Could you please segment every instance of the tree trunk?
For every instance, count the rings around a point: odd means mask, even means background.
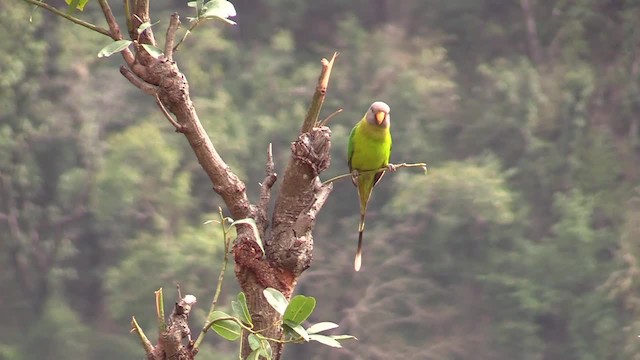
[[[530,56],[534,64],[539,65],[542,63],[543,57],[542,51],[537,31],[537,26],[535,18],[535,13],[533,9],[534,3],[533,5],[534,0],[520,0],[520,4],[525,22],[527,34],[527,40]]]

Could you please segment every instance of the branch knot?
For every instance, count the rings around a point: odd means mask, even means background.
[[[306,164],[311,168],[313,178],[328,168],[330,163],[330,148],[331,144],[330,140],[331,134],[331,130],[325,126],[320,127],[315,127],[309,132],[302,133],[295,142],[292,143],[291,148],[295,162]]]

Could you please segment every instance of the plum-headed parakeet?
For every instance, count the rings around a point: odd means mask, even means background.
[[[365,224],[365,216],[368,202],[374,187],[381,179],[386,171],[362,173],[366,171],[380,169],[388,166],[392,147],[392,140],[390,132],[390,108],[386,103],[378,101],[373,103],[362,118],[351,131],[348,146],[348,163],[354,185],[357,187],[360,205],[360,216],[358,244],[354,264],[355,271],[359,271],[361,266],[363,233]]]

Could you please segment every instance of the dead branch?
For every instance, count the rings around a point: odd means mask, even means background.
[[[275,168],[272,151],[272,144],[270,143],[267,149],[267,157],[265,167],[265,177],[261,184],[260,198],[258,206],[258,223],[262,225],[259,229],[263,238],[265,238],[265,234],[268,223],[268,209],[270,201],[271,191],[272,186],[274,185],[277,179],[277,175],[275,172]]]

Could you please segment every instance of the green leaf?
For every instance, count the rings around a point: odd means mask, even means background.
[[[113,42],[101,49],[97,56],[100,57],[98,58],[111,56],[113,54],[121,51],[128,47],[132,42],[133,41],[127,40],[119,40],[114,42]]]
[[[248,336],[248,340],[250,348],[260,356],[262,356],[270,360],[272,356],[272,351],[271,347],[269,343],[266,339],[261,336],[252,333]]]
[[[244,323],[253,326],[251,317],[246,301],[246,297],[244,293],[240,292],[237,296],[237,301],[232,301],[232,308],[234,312],[240,319]]]
[[[235,321],[227,319],[225,320],[218,320],[218,319],[231,317],[230,315],[224,312],[220,311],[213,311],[208,318],[208,321],[213,323],[211,327],[217,334],[228,340],[233,341],[237,340],[241,335],[241,328]]]
[[[267,288],[262,291],[264,296],[268,302],[276,311],[282,315],[284,315],[289,303],[283,294],[277,290],[273,288]]]
[[[308,337],[310,336],[304,328],[299,324],[294,323],[288,320],[284,320],[283,322],[286,328],[288,328],[299,335],[306,341],[308,342],[310,338]]]
[[[332,322],[322,322],[315,324],[306,329],[307,333],[312,334],[321,332],[333,329],[339,327],[339,325]]]
[[[199,17],[208,18],[218,18],[232,25],[237,24],[233,21],[228,19],[229,17],[233,17],[237,15],[235,8],[232,3],[226,0],[211,0],[204,5],[200,14],[199,12]]]
[[[67,9],[67,14],[71,15],[72,14],[74,13],[76,9],[82,11],[89,0],[65,0],[65,2],[69,5]]]
[[[337,348],[341,348],[342,346],[338,341],[331,337],[323,335],[317,334],[309,334],[309,339],[315,341],[319,342],[325,345]]]
[[[312,297],[308,297],[303,295],[295,295],[291,300],[285,311],[283,318],[285,320],[291,321],[293,324],[299,325],[308,318],[315,308],[316,304],[316,299]]]
[[[142,46],[149,54],[150,55],[156,59],[163,55],[164,55],[161,49],[149,44],[142,44]]]
[[[260,335],[258,335],[251,333],[253,334],[249,334],[248,339],[249,345],[252,350],[260,356],[270,359],[272,358],[272,351],[271,347],[269,343],[265,338]]]
[[[255,239],[259,246],[263,254],[265,253],[263,245],[255,220],[250,218],[244,218],[246,219],[242,219],[234,221],[229,225],[232,226],[236,226],[239,224],[247,224],[251,226],[253,230]]]
[[[78,4],[79,4],[79,0],[67,0],[66,3],[68,4],[67,13],[69,15],[73,14],[77,8]]]
[[[251,349],[255,351],[256,350],[260,349],[261,345],[261,342],[257,335],[256,335],[252,333],[248,335],[248,342]]]
[[[138,34],[142,34],[145,30],[158,23],[160,22],[158,21],[152,24],[150,22],[146,22],[142,23],[138,28],[137,31]]]

